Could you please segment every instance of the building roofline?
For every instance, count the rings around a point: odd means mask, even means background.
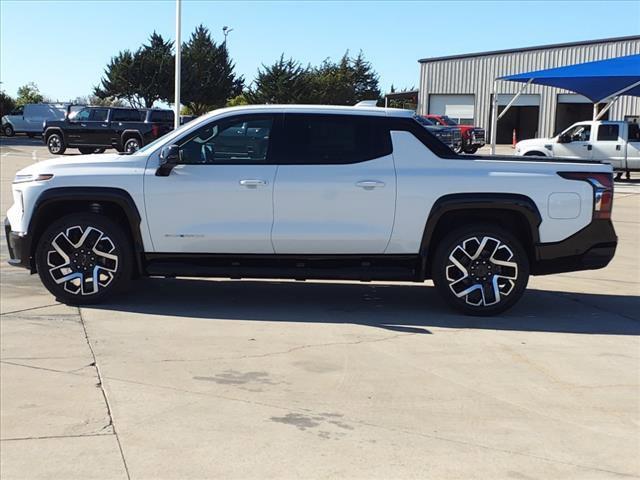
[[[640,35],[634,36],[616,37],[592,40],[553,44],[528,47],[489,51],[473,53],[425,58],[417,60],[420,63],[427,63],[446,60],[459,59],[486,56],[540,50],[595,44],[608,43],[623,41],[640,40]]]

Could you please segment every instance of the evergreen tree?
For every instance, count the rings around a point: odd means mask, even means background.
[[[262,68],[258,70],[257,78],[254,80],[253,87],[246,92],[245,97],[249,103],[270,104],[283,104],[308,103],[310,99],[311,87],[308,68],[302,67],[300,63],[290,58],[285,60],[283,53],[277,62],[269,66],[262,65]]]

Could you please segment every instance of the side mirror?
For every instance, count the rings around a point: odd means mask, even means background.
[[[161,149],[159,166],[156,172],[156,176],[168,176],[171,172],[174,167],[178,164],[180,157],[179,145],[174,144],[166,146]]]

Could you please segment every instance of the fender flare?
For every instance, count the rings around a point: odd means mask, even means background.
[[[432,239],[439,221],[446,214],[456,211],[474,210],[499,211],[510,211],[523,215],[529,226],[532,236],[532,245],[539,244],[539,226],[542,220],[538,207],[532,199],[526,195],[510,193],[479,193],[462,193],[445,195],[437,199],[432,207],[426,222],[420,247],[421,269],[422,278],[425,278],[429,251]]]
[[[57,203],[72,201],[92,202],[96,203],[105,202],[116,204],[123,210],[133,239],[133,250],[135,254],[138,271],[142,273],[142,255],[144,251],[141,229],[141,215],[135,202],[129,193],[123,189],[110,187],[55,187],[42,192],[37,199],[32,210],[34,212],[29,222],[27,236],[30,240],[28,248],[33,258],[37,242],[35,236],[38,231],[43,232],[41,222],[45,221],[42,213],[45,207]]]
[[[144,141],[143,136],[139,130],[133,129],[126,129],[121,133],[120,138],[120,147],[124,149],[125,139],[132,137],[136,137],[140,140],[141,144],[141,147],[144,146]]]
[[[48,127],[43,131],[42,138],[46,146],[46,141],[48,134],[53,133],[59,133],[62,137],[62,138],[66,145],[66,141],[65,134],[63,130],[63,129],[57,126],[51,126],[53,127]]]

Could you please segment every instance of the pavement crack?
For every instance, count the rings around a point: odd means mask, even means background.
[[[46,371],[54,373],[68,374],[72,375],[76,375],[78,371],[83,369],[87,367],[82,367],[78,369],[71,370],[69,371],[49,368],[31,365],[15,362],[4,360],[0,360],[0,363],[10,365],[33,369],[38,370]]]
[[[59,439],[72,438],[98,437],[115,435],[112,432],[110,433],[102,433],[86,434],[64,435],[39,436],[27,437],[20,437],[4,438],[0,439],[0,442],[18,441],[33,440]]]
[[[89,337],[85,322],[82,314],[82,310],[78,307],[78,312],[86,341],[92,357],[92,362],[90,365],[94,366],[98,380],[97,386],[99,387],[103,397],[107,411],[109,422],[102,430],[111,427],[116,440],[127,478],[129,480],[131,479],[130,474],[120,439],[117,432],[113,419],[112,411],[104,385],[103,379],[100,368],[98,364],[94,349]]]

